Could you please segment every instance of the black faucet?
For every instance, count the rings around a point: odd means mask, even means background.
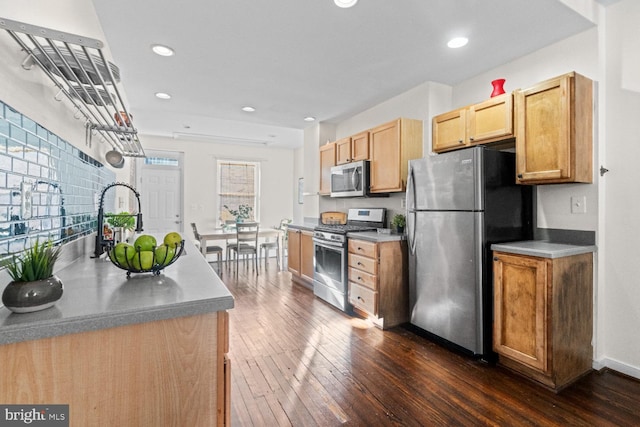
[[[138,204],[138,209],[135,232],[142,232],[143,230],[140,195],[134,187],[128,184],[119,182],[114,182],[114,183],[107,185],[103,190],[101,194],[98,212],[98,218],[97,231],[95,247],[93,258],[97,258],[104,253],[106,248],[112,245],[112,240],[104,240],[104,210],[103,206],[104,202],[104,198],[106,191],[115,186],[123,186],[130,189],[136,196]]]

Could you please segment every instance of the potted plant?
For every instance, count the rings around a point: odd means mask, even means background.
[[[121,242],[125,240],[124,232],[135,230],[135,214],[131,214],[125,211],[117,214],[111,213],[105,214],[106,219],[107,223],[114,231],[114,239],[115,243]]]
[[[244,222],[250,219],[252,211],[252,207],[246,204],[240,204],[237,210],[232,209],[227,205],[222,205],[229,213],[235,217],[236,222]]]
[[[52,306],[55,302],[61,298],[63,291],[63,285],[59,278],[53,274],[53,268],[60,254],[61,246],[53,247],[51,241],[42,244],[37,240],[31,247],[18,256],[14,256],[12,260],[7,266],[8,273],[12,279],[3,292],[2,297],[2,302],[9,310],[19,313],[26,313],[45,309]]]
[[[405,215],[401,214],[396,214],[392,219],[391,223],[398,233],[402,233],[404,232],[404,228],[406,224],[406,220]]]

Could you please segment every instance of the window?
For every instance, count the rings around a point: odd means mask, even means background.
[[[219,218],[223,221],[235,220],[234,216],[224,207],[226,205],[232,210],[238,211],[240,205],[247,205],[252,208],[250,220],[259,221],[259,196],[260,164],[255,162],[220,160],[217,162],[218,182],[218,196]]]

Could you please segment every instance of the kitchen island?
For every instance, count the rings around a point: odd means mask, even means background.
[[[74,254],[55,274],[64,282],[64,295],[52,308],[33,313],[15,314],[0,305],[0,365],[4,369],[0,381],[0,401],[4,404],[69,404],[71,425],[224,425],[228,419],[229,407],[228,317],[227,310],[234,307],[233,297],[193,244],[186,240],[184,254],[157,277],[150,273],[126,275],[125,271],[116,267],[105,257],[91,259],[93,239],[86,237],[65,246],[63,252]]]

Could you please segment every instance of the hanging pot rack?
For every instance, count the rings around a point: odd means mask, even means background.
[[[60,90],[54,98],[60,102],[59,95],[64,93],[75,109],[75,117],[85,119],[87,145],[91,145],[93,136],[99,136],[124,156],[135,157],[144,157],[145,153],[140,143],[132,118],[126,107],[118,85],[120,78],[119,68],[105,58],[103,51],[104,44],[99,40],[28,24],[0,17],[0,29],[5,29],[27,54],[21,66],[28,71],[36,63]]]

